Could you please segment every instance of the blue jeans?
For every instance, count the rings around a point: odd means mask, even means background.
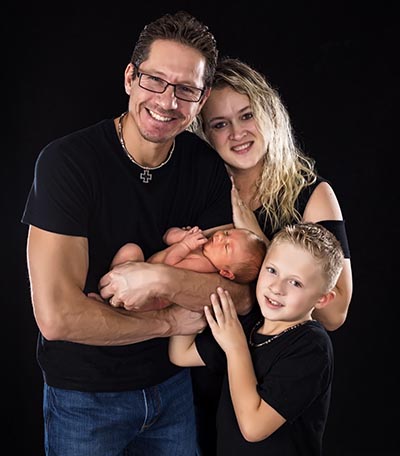
[[[44,398],[43,402],[46,456],[191,456],[196,454],[196,432],[191,380],[188,368],[159,385],[139,390],[112,393],[107,392],[95,393],[60,389],[44,385]]]

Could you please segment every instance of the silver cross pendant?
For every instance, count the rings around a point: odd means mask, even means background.
[[[143,183],[149,183],[152,178],[152,176],[148,169],[146,169],[141,173],[140,174],[140,179],[141,179]]]

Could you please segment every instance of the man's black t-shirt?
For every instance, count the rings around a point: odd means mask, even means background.
[[[152,171],[152,180],[145,184],[140,177],[143,169],[131,162],[121,148],[112,119],[108,119],[54,141],[43,149],[36,163],[34,180],[22,219],[23,222],[51,232],[89,238],[89,269],[84,292],[97,292],[99,279],[108,271],[113,257],[119,248],[127,242],[136,242],[143,250],[146,258],[165,247],[162,240],[163,233],[172,226],[199,226],[204,229],[233,222],[230,195],[231,184],[223,162],[214,150],[192,133],[184,132],[178,135],[171,159],[161,168]],[[171,364],[168,357],[168,338],[159,338],[124,346],[95,346],[59,341],[48,341],[39,333],[37,352],[38,360],[47,383],[55,387],[88,391],[118,391],[142,388],[162,382],[177,372],[179,368]]]

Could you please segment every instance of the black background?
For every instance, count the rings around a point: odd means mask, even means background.
[[[382,1],[373,5],[331,2],[216,2],[170,1],[162,7],[148,2],[112,2],[105,7],[94,4],[57,4],[57,11],[34,2],[29,6],[18,3],[11,9],[3,7],[2,25],[4,32],[2,60],[3,117],[2,192],[1,197],[5,253],[1,278],[4,349],[3,390],[3,428],[12,445],[12,454],[42,456],[42,378],[35,359],[37,329],[31,308],[25,256],[27,227],[19,223],[32,180],[34,163],[41,148],[51,140],[105,118],[117,116],[126,109],[127,101],[123,86],[123,73],[138,35],[144,25],[164,13],[185,9],[207,24],[216,37],[221,54],[245,60],[267,75],[272,85],[278,89],[290,113],[297,137],[303,149],[316,159],[320,174],[332,182],[346,220],[352,255],[354,293],[346,324],[331,334],[335,349],[336,367],[330,415],[325,435],[325,456],[385,456],[399,454],[398,405],[398,354],[397,347],[399,266],[398,241],[397,141],[398,75],[395,70],[399,56],[397,25],[394,3]]]

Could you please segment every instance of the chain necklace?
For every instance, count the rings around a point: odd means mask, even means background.
[[[255,331],[257,331],[265,319],[261,319],[255,324],[250,333],[249,338],[249,346],[257,348],[266,345],[270,343],[276,339],[280,337],[286,333],[295,329],[305,324],[310,321],[314,321],[312,320],[306,320],[302,322],[296,324],[275,335],[261,343],[255,343],[253,340],[253,335]]]
[[[123,127],[122,123],[123,119],[127,114],[125,111],[119,118],[118,125],[118,138],[123,149],[125,153],[130,160],[132,162],[143,170],[140,174],[140,178],[143,183],[149,183],[152,179],[152,175],[150,171],[156,170],[162,167],[169,162],[172,156],[175,146],[175,139],[167,157],[165,161],[164,161],[159,165],[154,167],[150,167],[144,166],[137,162],[131,154],[127,149],[123,136]]]

